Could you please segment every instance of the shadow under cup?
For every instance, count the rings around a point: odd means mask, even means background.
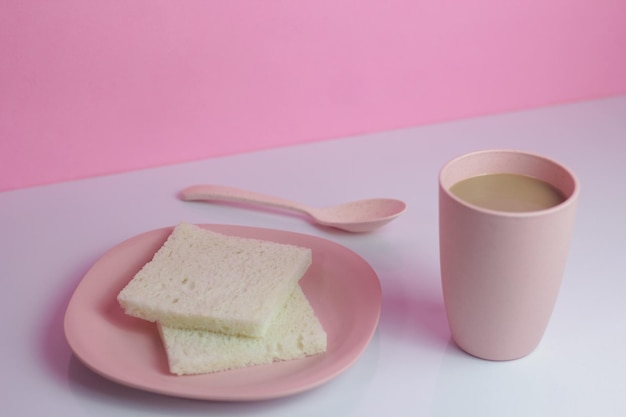
[[[578,181],[573,173],[561,164],[542,156],[518,151],[504,150],[488,150],[463,155],[447,163],[439,174],[439,230],[442,283],[445,305],[452,336],[459,347],[471,355],[490,360],[508,360],[520,358],[532,352],[539,343],[546,329],[558,295],[569,249],[579,191]],[[501,173],[525,175],[544,181],[555,187],[566,198],[562,203],[546,209],[523,212],[509,212],[486,209],[467,203],[451,193],[450,188],[460,181],[480,175]]]

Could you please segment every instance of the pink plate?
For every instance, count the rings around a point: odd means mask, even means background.
[[[328,381],[350,367],[358,358],[371,340],[379,320],[381,305],[381,286],[376,274],[363,258],[339,244],[314,236],[284,231],[228,225],[199,225],[205,228],[226,234],[293,244],[311,248],[313,252],[313,263],[300,282],[304,291],[328,334],[328,350],[323,354],[302,359],[204,375],[176,376],[169,373],[166,356],[154,324],[127,316],[117,303],[116,296],[137,271],[147,262],[163,243],[174,227],[168,227],[140,234],[117,245],[102,256],[87,273],[75,291],[67,308],[64,325],[66,338],[75,355],[90,368],[104,377],[128,386],[161,394],[205,400],[246,401],[281,397],[305,391]]]

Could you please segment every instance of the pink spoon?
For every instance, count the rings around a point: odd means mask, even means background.
[[[222,201],[252,204],[261,206],[284,209],[306,214],[311,217],[315,223],[351,232],[366,232],[371,231],[393,220],[406,210],[406,204],[400,200],[384,198],[368,199],[349,202],[341,205],[324,208],[315,208],[285,199],[230,187],[214,185],[196,185],[184,189],[180,194],[181,199],[187,201]]]

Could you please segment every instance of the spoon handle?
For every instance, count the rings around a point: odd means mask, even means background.
[[[248,203],[261,206],[291,210],[311,215],[310,208],[298,203],[282,198],[231,187],[216,185],[195,185],[187,188],[180,192],[181,199],[187,201],[222,201],[242,203]]]

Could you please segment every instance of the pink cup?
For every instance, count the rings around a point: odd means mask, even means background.
[[[558,295],[567,258],[579,192],[578,181],[570,170],[545,157],[517,151],[501,150],[487,150],[463,155],[449,162],[442,168],[439,178],[439,212],[440,258],[444,300],[452,336],[459,347],[471,355],[490,360],[512,360],[528,355],[537,347],[546,329]],[[479,174],[506,173],[527,175],[545,181],[557,188],[566,198],[563,203],[547,209],[529,212],[507,212],[484,209],[465,202],[450,193],[449,187],[462,180]]]

